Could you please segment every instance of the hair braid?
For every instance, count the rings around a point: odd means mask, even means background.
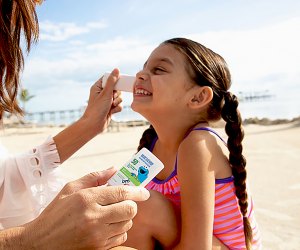
[[[149,128],[144,131],[142,137],[141,137],[139,145],[137,149],[138,151],[144,147],[148,149],[150,149],[150,147],[154,138],[158,135],[157,134],[155,130],[151,124],[149,127]]]
[[[229,151],[229,162],[232,168],[232,172],[234,177],[234,183],[236,190],[236,195],[239,201],[240,210],[243,216],[245,238],[247,249],[251,249],[252,235],[252,231],[249,220],[247,216],[248,202],[248,197],[246,187],[246,179],[247,175],[246,166],[246,160],[242,153],[243,148],[242,143],[244,136],[244,132],[242,126],[242,120],[238,108],[239,103],[237,97],[229,92],[226,92],[224,97],[225,101],[221,114],[226,123],[225,130],[228,136],[228,140],[227,144]]]

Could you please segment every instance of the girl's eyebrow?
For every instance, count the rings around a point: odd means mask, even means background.
[[[144,70],[147,64],[148,60],[144,63],[143,68]]]
[[[171,65],[173,65],[173,63],[170,59],[166,58],[160,58],[156,60],[159,61],[165,62]],[[143,68],[144,69],[145,68],[148,62],[148,60],[144,63]]]

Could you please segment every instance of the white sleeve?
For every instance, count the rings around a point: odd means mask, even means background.
[[[27,153],[18,155],[11,156],[9,155],[5,157],[1,156],[0,161],[0,229],[6,228],[23,224],[37,217],[42,210],[48,205],[64,185],[64,181],[60,176],[59,171],[57,167],[60,161],[56,146],[52,138],[50,137],[41,145],[32,150]]]

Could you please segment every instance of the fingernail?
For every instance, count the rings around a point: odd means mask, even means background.
[[[104,170],[103,171],[103,172],[107,172],[112,170],[116,170],[114,166],[108,168]]]
[[[150,192],[145,188],[141,187],[137,187],[137,190],[138,188],[140,192],[141,192],[145,199],[146,201],[150,196]]]
[[[115,69],[110,73],[114,76],[118,76],[117,75],[118,70],[116,69]]]

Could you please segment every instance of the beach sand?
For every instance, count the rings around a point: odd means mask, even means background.
[[[264,249],[278,250],[284,249],[293,250],[300,249],[300,162],[300,121],[291,123],[267,126],[257,125],[245,125],[244,151],[246,156],[250,189],[254,198],[256,217],[262,234]],[[98,136],[88,143],[61,166],[66,176],[71,180],[90,172],[100,170],[112,166],[120,167],[124,163],[135,153],[140,137],[146,126],[140,126],[136,127],[121,127],[119,132],[115,131],[107,132]],[[10,152],[15,153],[23,152],[39,144],[50,135],[54,135],[63,129],[56,127],[37,127],[35,128],[11,128],[1,131],[0,138],[2,143]],[[223,129],[215,129],[224,135]]]

